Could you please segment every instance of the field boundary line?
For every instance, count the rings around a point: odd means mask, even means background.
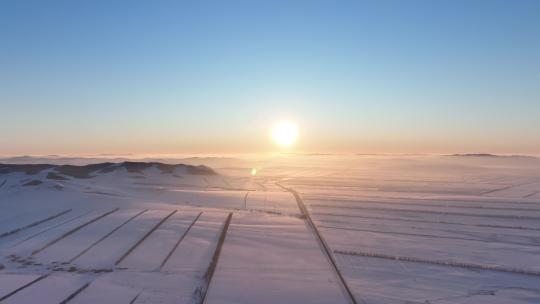
[[[243,200],[244,202],[244,209],[247,209],[247,199],[250,191],[248,189],[248,192],[247,190]]]
[[[49,276],[49,274],[45,274],[35,279],[28,283],[27,283],[20,287],[12,291],[4,296],[0,298],[0,302],[12,296],[22,290],[44,279]]]
[[[198,287],[195,291],[195,295],[199,296],[197,303],[206,303],[206,297],[210,288],[215,270],[217,266],[220,256],[222,247],[224,243],[228,230],[232,217],[233,213],[231,211],[227,217],[224,224],[210,263],[203,277],[205,285]]]
[[[511,219],[534,220],[540,220],[540,217],[536,216],[513,215],[495,214],[477,214],[471,213],[449,212],[429,210],[419,210],[396,208],[367,207],[357,206],[341,206],[319,205],[311,204],[310,207],[317,208],[351,209],[354,210],[363,210],[386,211],[396,212],[413,213],[433,214],[446,215],[451,215],[464,216],[475,217],[496,218]]]
[[[169,218],[179,210],[174,210],[162,219],[151,229],[140,239],[130,248],[115,262],[115,265],[119,265],[130,253],[134,250],[156,230]]]
[[[190,230],[204,212],[201,211],[190,224],[184,233],[180,236],[179,240],[178,240],[159,266],[158,270],[161,270],[165,265],[170,258],[176,250],[177,248]]]
[[[346,293],[348,299],[351,303],[356,304],[358,303],[354,295],[349,287],[337,265],[337,264],[330,248],[314,223],[310,215],[308,210],[302,200],[299,194],[294,189],[286,187],[278,183],[275,184],[289,192],[292,193],[296,200],[299,208],[302,213],[308,224],[312,229],[323,250],[340,282],[343,289]]]
[[[74,257],[69,260],[70,263],[74,261],[78,258],[83,255],[98,244],[107,238],[115,232],[135,218],[149,210],[147,209],[142,210],[142,211],[131,217],[115,228],[104,236],[93,243]]]
[[[488,243],[493,243],[509,245],[530,246],[536,247],[540,247],[540,244],[529,243],[508,241],[494,240],[489,240],[477,238],[471,238],[452,236],[444,236],[434,235],[415,233],[399,232],[393,231],[386,231],[366,229],[359,228],[353,227],[350,228],[334,226],[328,226],[323,224],[319,226],[322,228],[329,229],[352,231],[356,231],[373,233],[378,234],[400,235],[405,236],[420,237],[437,239],[442,240],[442,239],[457,240]]]
[[[381,199],[400,200],[405,200],[417,202],[445,202],[468,203],[500,204],[529,205],[533,205],[540,206],[540,202],[523,201],[505,200],[487,200],[490,199],[497,199],[497,197],[488,197],[478,196],[469,199],[459,198],[440,198],[442,197],[428,198],[414,197],[414,198],[398,196],[394,196],[388,197],[384,196],[362,195],[358,198],[367,198],[365,199],[338,197],[334,198],[318,194],[307,194],[303,197],[308,201],[318,200],[323,201],[355,202],[375,202]],[[384,200],[384,202],[389,202],[388,200]],[[508,199],[507,197],[502,199]]]
[[[73,299],[90,285],[91,282],[87,282],[76,290],[65,299],[60,302],[60,304],[65,304],[72,300]]]
[[[46,244],[46,245],[40,248],[33,251],[31,255],[34,255],[40,252],[53,245],[64,238],[91,224],[99,220],[104,217],[113,213],[120,209],[116,208],[112,210],[98,216],[89,221],[82,224],[63,234],[59,237]]]
[[[10,246],[10,248],[15,247],[35,237],[47,232],[60,226],[64,225],[89,214],[94,210],[90,210],[82,214],[76,216],[65,221],[46,228],[46,229],[29,236],[22,240],[20,240],[16,243]]]
[[[10,231],[0,234],[0,238],[6,237],[13,234],[17,233],[26,229],[31,228],[56,218],[68,213],[72,211],[72,209],[68,209],[54,215],[48,217],[44,219],[33,222],[22,227],[16,228]]]
[[[346,217],[350,217],[366,219],[382,220],[395,221],[401,221],[405,222],[420,223],[441,224],[446,225],[465,226],[486,228],[509,229],[519,230],[523,230],[540,231],[540,228],[529,227],[523,226],[507,226],[501,225],[479,224],[469,224],[453,222],[443,221],[439,221],[425,220],[401,218],[378,216],[347,215],[327,213],[315,212],[317,213],[311,213],[317,216],[323,216]],[[314,221],[332,223],[338,223],[347,224],[347,222],[332,220],[318,218]]]
[[[397,202],[375,201],[350,201],[328,200],[317,199],[316,201],[329,202],[335,201],[333,202],[346,203],[339,205],[332,205],[317,203],[310,203],[307,205],[311,207],[332,208],[354,208],[360,204],[372,204],[377,205],[396,206],[403,207],[407,206],[414,207],[432,207],[436,209],[444,208],[467,209],[483,210],[490,211],[488,210],[501,211],[514,211],[518,212],[523,211],[535,211],[539,212],[540,210],[539,208],[532,208],[504,207],[481,206],[461,205],[449,205],[451,204],[444,205],[440,203],[435,203],[431,204],[425,203],[401,203]],[[428,210],[426,211],[444,212],[446,211],[432,210]],[[414,210],[412,209],[405,209],[408,210]],[[352,204],[356,202],[356,205]]]
[[[451,267],[470,269],[494,271],[535,276],[540,276],[540,271],[530,270],[511,267],[492,265],[487,265],[464,262],[459,262],[448,260],[431,260],[422,258],[405,256],[399,256],[370,252],[365,252],[341,250],[333,250],[337,254],[344,255],[376,258],[399,261],[412,262]]]
[[[139,293],[128,303],[131,304],[135,303],[135,302],[138,298],[140,295],[140,293]]]

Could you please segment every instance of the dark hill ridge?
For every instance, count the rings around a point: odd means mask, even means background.
[[[127,172],[143,174],[145,170],[154,167],[161,171],[164,174],[172,174],[176,169],[185,170],[186,174],[197,175],[216,175],[217,173],[212,169],[206,166],[201,165],[197,166],[181,164],[167,164],[156,162],[126,162],[116,163],[107,162],[103,163],[93,164],[80,166],[74,165],[61,165],[39,164],[0,164],[0,175],[11,173],[24,173],[30,175],[34,175],[46,170],[50,170],[47,175],[47,179],[63,180],[67,177],[78,178],[91,178],[98,174],[110,173],[123,168],[127,170]]]
[[[492,158],[499,157],[501,156],[493,154],[485,153],[468,153],[464,154],[453,154],[449,156],[460,157],[490,157]]]
[[[452,157],[473,158],[490,158],[509,159],[522,159],[539,160],[539,158],[534,156],[522,155],[501,155],[485,153],[468,153],[464,154],[456,154],[446,155]]]

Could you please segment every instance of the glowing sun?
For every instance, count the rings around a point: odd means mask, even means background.
[[[295,143],[298,138],[299,133],[298,128],[294,123],[286,121],[282,121],[273,125],[271,132],[271,136],[275,143],[283,147],[288,147]]]

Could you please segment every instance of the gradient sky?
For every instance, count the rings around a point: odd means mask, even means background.
[[[302,135],[295,149],[308,152],[406,153],[419,152],[447,153],[451,152],[540,153],[540,1],[319,1],[313,0],[221,1],[49,1],[1,0],[0,8],[0,154],[187,153],[250,153],[276,150],[268,135],[271,123],[283,119],[297,121]]]

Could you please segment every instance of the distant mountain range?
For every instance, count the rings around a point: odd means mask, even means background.
[[[457,157],[471,157],[492,158],[514,158],[533,159],[537,159],[539,158],[533,156],[519,155],[500,155],[485,153],[467,153],[465,154],[454,154],[448,155],[446,156]]]
[[[119,163],[106,162],[97,164],[83,165],[64,165],[42,164],[0,164],[0,176],[12,173],[23,173],[27,175],[35,175],[41,173],[47,173],[46,178],[54,180],[65,180],[69,178],[85,179],[94,177],[99,174],[109,173],[120,170],[124,170],[130,173],[142,173],[146,170],[154,168],[163,174],[176,174],[178,173],[196,175],[218,175],[215,171],[207,166],[199,165],[199,166],[180,164],[168,164],[157,162],[123,162]]]

